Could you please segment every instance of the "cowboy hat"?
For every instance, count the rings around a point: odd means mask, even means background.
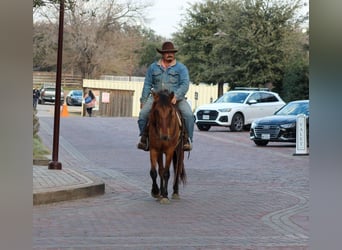
[[[174,46],[172,42],[166,41],[168,42],[164,42],[162,45],[162,48],[160,49],[156,48],[157,51],[162,54],[163,53],[169,52],[173,52],[175,53],[179,50],[175,48],[174,47]]]

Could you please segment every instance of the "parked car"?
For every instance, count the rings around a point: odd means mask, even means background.
[[[256,145],[261,146],[266,146],[270,142],[296,142],[296,127],[297,115],[302,114],[306,115],[307,139],[308,141],[309,135],[309,100],[299,100],[290,102],[279,110],[272,116],[268,116],[263,118],[257,119],[252,123],[250,130],[250,139],[253,140]]]
[[[248,88],[242,88],[229,91],[212,103],[200,106],[195,111],[196,124],[199,130],[204,131],[208,131],[213,126],[219,126],[230,127],[230,131],[241,131],[246,128],[248,128],[252,121],[258,118],[273,114],[278,109],[285,105],[285,103],[277,93],[266,90],[268,89]]]
[[[81,106],[82,104],[83,94],[82,90],[71,90],[66,97],[66,104],[70,106]]]
[[[40,90],[40,96],[38,102],[40,104],[44,104],[47,102],[54,103],[55,101],[55,93],[56,87],[53,85],[43,85]],[[62,87],[61,89],[60,104],[62,105],[64,102],[64,91]]]

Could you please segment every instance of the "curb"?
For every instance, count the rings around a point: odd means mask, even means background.
[[[101,181],[93,177],[83,174],[70,169],[65,168],[62,170],[50,170],[41,166],[34,166],[34,177],[33,200],[33,205],[39,205],[52,203],[57,202],[72,200],[101,195],[105,194],[105,184]]]

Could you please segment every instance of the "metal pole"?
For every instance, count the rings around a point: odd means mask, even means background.
[[[61,85],[62,57],[63,47],[63,37],[64,15],[64,0],[60,0],[60,13],[59,22],[58,45],[57,62],[56,83],[55,104],[54,121],[54,125],[53,144],[52,161],[49,162],[48,169],[55,169],[62,170],[62,164],[58,160],[59,138],[60,116],[60,111]]]

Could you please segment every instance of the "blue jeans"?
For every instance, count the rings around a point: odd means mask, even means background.
[[[194,121],[194,116],[192,112],[191,108],[188,102],[184,99],[182,100],[177,102],[177,106],[184,120],[186,130],[187,130],[191,142],[193,141]],[[145,103],[140,111],[139,115],[138,124],[140,132],[140,136],[141,136],[147,124],[148,120],[149,113],[152,107],[153,101],[153,100],[152,96],[150,96]]]

